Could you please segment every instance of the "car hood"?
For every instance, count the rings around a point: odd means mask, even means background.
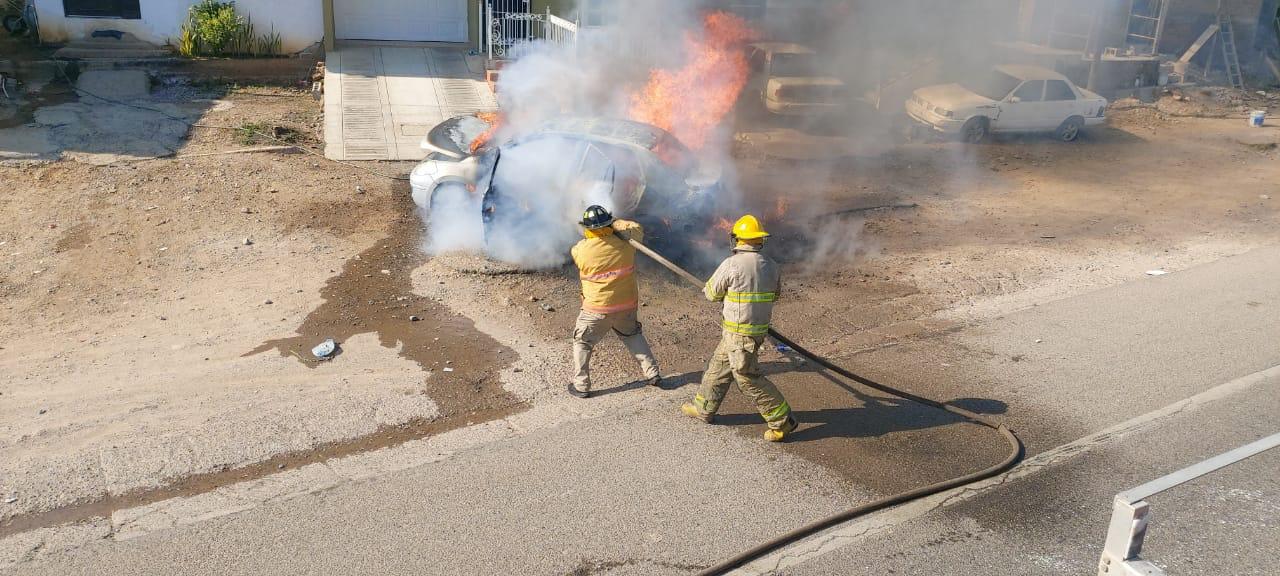
[[[429,132],[420,144],[421,148],[430,152],[438,153],[450,158],[458,160],[466,158],[472,155],[471,148],[472,143],[491,128],[491,124],[472,114],[451,117],[440,123]]]
[[[954,111],[982,106],[993,105],[995,101],[980,95],[959,84],[947,84],[924,87],[914,91],[915,96],[931,105]]]

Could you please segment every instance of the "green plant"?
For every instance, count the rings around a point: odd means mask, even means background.
[[[241,144],[247,146],[255,144],[260,141],[260,135],[268,132],[270,128],[267,124],[259,122],[249,122],[241,125],[237,130],[238,139]]]
[[[198,56],[200,53],[199,33],[193,16],[189,16],[180,29],[178,41],[176,48],[181,55],[188,58]]]
[[[282,51],[282,37],[271,28],[271,32],[260,36],[256,34],[250,17],[236,15],[234,2],[219,2],[215,0],[204,0],[190,8],[188,18],[181,27],[177,48],[180,54],[189,57],[204,55],[245,57],[278,56]]]
[[[239,30],[245,26],[244,18],[236,14],[234,2],[218,2],[214,0],[205,0],[192,7],[191,12],[195,18],[195,23],[202,46],[212,53],[219,54],[226,52],[228,45],[236,36]]]
[[[224,52],[229,55],[236,56],[248,56],[253,55],[254,34],[253,36],[252,22],[249,17],[243,17],[238,26],[232,31],[224,48]]]
[[[274,30],[274,26],[272,26],[271,31],[268,33],[258,37],[256,55],[261,56],[279,56],[282,52],[282,36]]]

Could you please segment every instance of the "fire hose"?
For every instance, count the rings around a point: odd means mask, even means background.
[[[1010,451],[1006,458],[993,466],[968,474],[879,499],[835,514],[774,538],[700,572],[698,576],[718,576],[729,572],[767,554],[832,527],[868,514],[990,478],[1010,468],[1020,460],[1023,454],[1023,446],[1019,438],[1007,427],[970,411],[879,383],[851,372],[804,348],[771,327],[768,334],[778,342],[826,369],[864,386],[907,400],[954,414],[973,423],[998,431],[1009,445]],[[704,283],[695,276],[638,241],[626,238],[631,245],[671,271],[701,289]]]

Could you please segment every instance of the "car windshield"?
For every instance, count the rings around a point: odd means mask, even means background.
[[[817,65],[813,54],[775,53],[772,58],[770,74],[775,77],[807,77],[815,75]]]
[[[975,80],[969,80],[962,83],[965,88],[986,98],[993,100],[1002,100],[1014,89],[1020,85],[1021,81],[1003,72],[992,70],[986,77]]]

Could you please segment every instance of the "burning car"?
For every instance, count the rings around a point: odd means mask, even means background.
[[[1009,132],[1053,132],[1058,139],[1067,142],[1074,141],[1084,127],[1105,123],[1106,98],[1075,85],[1063,75],[1045,68],[1020,65],[1004,65],[993,68],[987,76],[959,83],[925,87],[917,90],[906,104],[906,111],[916,125],[947,135],[958,136],[970,143],[982,142],[990,133]]]
[[[410,177],[414,202],[429,211],[434,225],[439,219],[465,220],[481,232],[477,239],[491,255],[502,259],[525,248],[522,240],[503,237],[509,229],[538,230],[543,236],[558,235],[567,240],[578,233],[574,223],[587,204],[601,204],[618,216],[642,221],[650,230],[695,229],[712,209],[720,178],[719,168],[701,161],[670,133],[651,125],[623,119],[572,117],[552,119],[523,135],[501,142],[492,139],[497,118],[472,115],[453,118],[432,129],[421,145],[431,154],[413,170]]]
[[[832,76],[820,74],[815,51],[800,44],[780,42],[759,42],[748,45],[751,80],[749,93],[758,94],[765,109],[776,115],[796,115],[819,114],[838,111],[842,108],[847,92],[843,81]]]

